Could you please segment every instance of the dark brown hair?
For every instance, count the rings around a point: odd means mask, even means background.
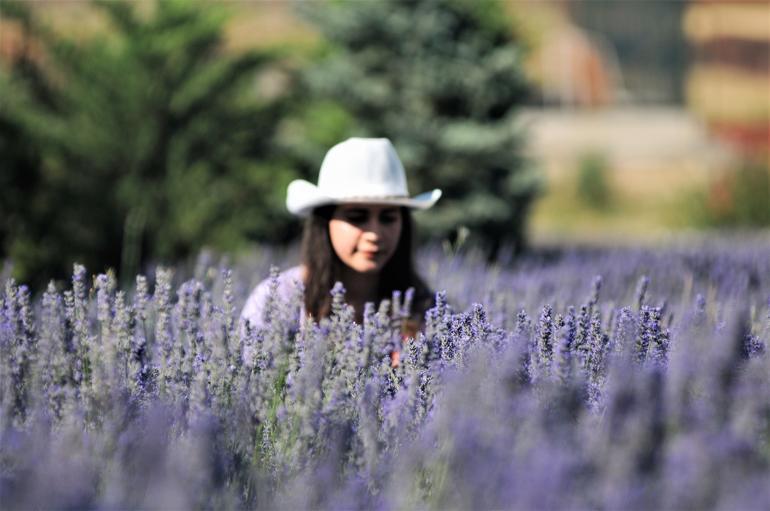
[[[329,315],[331,306],[331,297],[330,292],[335,282],[341,280],[342,270],[344,264],[334,252],[329,235],[329,222],[337,206],[317,207],[306,221],[304,228],[301,258],[308,271],[305,283],[305,310],[317,320]],[[412,308],[412,317],[420,318],[433,301],[433,295],[415,270],[413,259],[413,223],[410,211],[405,207],[401,207],[402,229],[399,243],[393,255],[383,268],[380,274],[378,293],[378,301],[391,298],[394,291],[404,292],[409,288],[414,288],[414,296]]]

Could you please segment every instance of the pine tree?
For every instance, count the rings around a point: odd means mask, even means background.
[[[299,12],[319,29],[329,43],[325,58],[306,71],[306,84],[315,95],[336,101],[350,113],[360,136],[385,136],[392,140],[408,172],[412,193],[442,187],[444,196],[436,207],[417,218],[424,230],[435,236],[452,238],[461,226],[470,230],[472,238],[483,244],[493,258],[502,244],[511,244],[519,251],[525,244],[525,221],[529,207],[539,188],[539,176],[522,156],[523,133],[515,126],[515,115],[528,91],[522,70],[522,49],[499,3],[468,0],[435,0],[416,2],[406,0],[382,2],[309,2],[301,5]]]
[[[87,34],[60,34],[42,22],[35,8],[24,2],[2,2],[3,23],[17,23],[25,43],[21,52],[0,68],[0,156],[4,165],[0,203],[0,255],[13,259],[18,277],[26,282],[66,275],[75,259],[96,270],[108,266],[121,269],[122,279],[132,279],[143,261],[177,261],[205,245],[230,250],[247,237],[284,241],[291,236],[291,221],[282,204],[286,183],[294,177],[289,163],[280,161],[274,148],[274,132],[288,107],[286,96],[266,100],[255,86],[257,74],[280,65],[279,53],[269,50],[229,51],[224,46],[224,30],[228,13],[222,5],[192,3],[182,0],[160,0],[141,10],[128,0],[94,1],[96,11],[103,15],[104,29]]]

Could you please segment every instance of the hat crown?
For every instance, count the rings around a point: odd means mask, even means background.
[[[391,142],[386,138],[351,138],[334,146],[327,152],[320,169],[318,181],[318,189],[327,196],[340,199],[353,198],[404,197],[408,196],[407,182],[403,166]]]

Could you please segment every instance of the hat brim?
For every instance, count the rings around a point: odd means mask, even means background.
[[[422,210],[430,208],[438,201],[442,194],[441,189],[435,189],[431,191],[422,193],[411,198],[407,197],[371,197],[337,198],[330,197],[322,193],[316,185],[304,180],[294,180],[288,185],[286,204],[289,211],[293,214],[299,216],[308,216],[314,208],[327,205],[354,203],[369,204],[382,204],[403,206]]]

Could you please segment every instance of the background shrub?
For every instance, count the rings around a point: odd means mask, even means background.
[[[609,181],[609,165],[606,156],[597,152],[592,152],[584,155],[580,158],[578,163],[577,184],[577,197],[591,208],[599,210],[607,209],[611,204],[611,187]]]
[[[705,227],[730,228],[765,228],[770,226],[770,167],[761,161],[749,160],[736,168],[724,173],[707,185],[706,189],[693,192],[686,200],[688,214],[693,224]]]

